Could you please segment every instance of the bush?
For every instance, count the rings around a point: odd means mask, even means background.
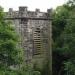
[[[1,70],[0,73],[0,75],[18,75],[17,72],[13,71],[7,71]]]
[[[31,75],[40,75],[42,74],[38,71],[33,71],[33,74]]]

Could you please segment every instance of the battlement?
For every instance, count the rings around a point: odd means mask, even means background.
[[[16,18],[22,17],[33,18],[48,18],[50,16],[51,10],[52,9],[48,9],[47,12],[41,12],[40,9],[35,9],[35,11],[30,11],[29,12],[28,7],[24,6],[20,6],[18,11],[15,11],[11,8],[10,7],[8,12],[6,12],[6,18],[11,18],[9,17]]]

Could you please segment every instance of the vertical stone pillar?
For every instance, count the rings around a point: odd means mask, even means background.
[[[49,37],[48,41],[49,39],[49,48],[48,53],[49,51],[48,57],[49,69],[49,75],[52,75],[52,21],[50,20],[48,25],[48,29],[49,35],[48,33]],[[48,18],[51,18],[52,9],[48,9],[47,12],[48,14]]]
[[[22,7],[19,7],[19,16],[22,17],[27,17],[27,11],[28,11],[26,6],[24,7],[20,6]]]
[[[13,9],[11,8],[9,8],[9,13],[8,11],[9,16],[8,14],[9,17],[13,17]]]

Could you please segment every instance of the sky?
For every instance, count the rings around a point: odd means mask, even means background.
[[[18,7],[21,6],[27,6],[28,8],[28,10],[35,11],[36,8],[38,8],[42,11],[47,11],[47,9],[52,8],[54,8],[55,10],[56,7],[61,5],[65,3],[67,0],[0,0],[0,6],[2,6],[6,12],[7,11],[8,11],[9,8],[13,8],[13,10],[18,10]]]

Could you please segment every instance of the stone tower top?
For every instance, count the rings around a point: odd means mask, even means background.
[[[13,10],[13,8],[9,8],[9,12],[12,12]]]
[[[36,12],[40,12],[40,9],[36,8],[35,12],[36,10]]]
[[[23,12],[28,10],[26,9],[29,7],[25,6],[20,6],[19,9],[19,11]]]
[[[52,9],[48,9],[47,12],[41,12],[40,9],[35,9],[37,10],[33,11],[28,10],[28,7],[26,6],[20,6],[18,11],[15,11],[11,8],[10,7],[8,12],[6,12],[6,18],[9,18],[11,15],[12,18],[16,18],[17,16],[17,18],[21,17],[32,18],[47,18],[45,19],[50,18],[52,11],[51,13]]]

